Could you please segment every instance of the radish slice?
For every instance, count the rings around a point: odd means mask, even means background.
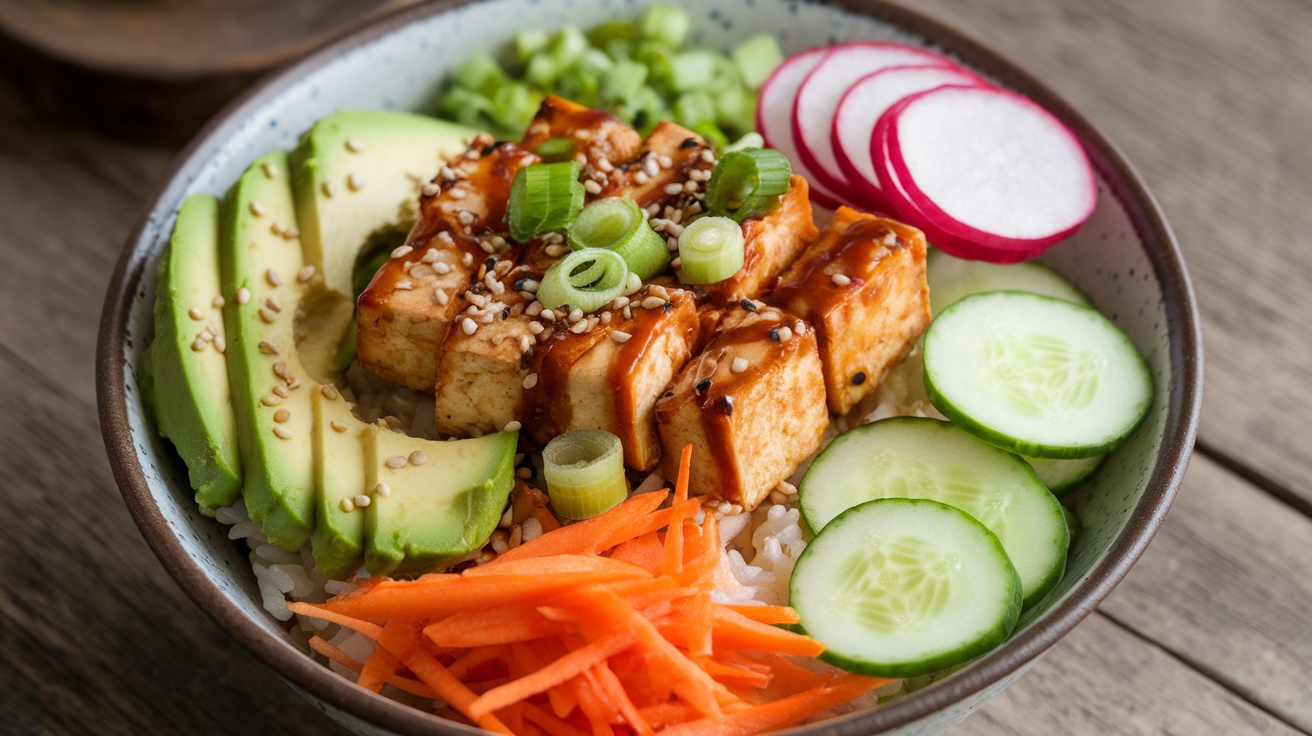
[[[953,65],[946,58],[926,50],[901,44],[884,42],[855,42],[834,47],[806,76],[797,92],[792,111],[791,130],[801,161],[828,190],[849,191],[849,184],[839,165],[830,141],[833,117],[843,95],[852,84],[866,75],[890,67],[912,65]]]
[[[923,217],[945,233],[989,251],[1033,254],[1069,236],[1090,216],[1096,203],[1096,183],[1082,146],[1072,133],[1045,109],[1016,93],[990,88],[949,86],[913,95],[885,113],[885,162],[879,169],[895,172],[898,186]]]
[[[814,173],[809,170],[799,156],[792,135],[792,111],[799,87],[806,77],[832,49],[832,47],[818,47],[800,53],[789,58],[774,71],[760,89],[756,113],[756,127],[769,147],[777,150],[790,160],[794,173],[806,177],[811,185],[811,197],[825,206],[835,210],[838,205],[838,197],[822,188]]]
[[[881,115],[905,97],[945,85],[974,85],[989,86],[984,80],[961,68],[935,65],[931,66],[904,66],[887,68],[862,77],[843,94],[833,118],[830,141],[839,166],[851,186],[863,199],[876,203],[886,203],[870,154],[872,135]]]

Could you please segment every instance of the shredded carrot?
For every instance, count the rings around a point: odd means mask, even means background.
[[[443,648],[459,648],[482,647],[540,638],[566,631],[566,627],[545,617],[536,609],[523,606],[505,606],[497,608],[457,613],[425,628],[423,633],[437,646]]]
[[[684,520],[691,518],[692,513],[672,513],[665,539],[665,553],[663,559],[663,572],[668,575],[676,574],[682,569],[684,560]],[[682,450],[674,498],[674,508],[683,508],[685,502],[688,498],[688,486],[691,452],[692,446],[688,445]]]
[[[535,724],[551,736],[586,736],[586,732],[582,731],[550,711],[543,708],[530,701],[524,701],[522,705],[524,719]]]
[[[484,567],[496,566],[514,560],[563,554],[598,554],[608,548],[601,546],[619,530],[629,527],[658,508],[668,496],[668,492],[658,492],[635,496],[598,516],[559,528],[509,550]]]
[[[477,725],[487,730],[512,736],[512,732],[496,716],[486,715],[475,717],[468,708],[479,697],[457,679],[432,655],[423,648],[418,629],[397,627],[384,630],[380,645],[390,651],[407,666],[410,670],[430,687],[436,695],[459,711]]]
[[[799,619],[795,611],[791,607],[766,605],[728,605],[726,608],[756,622],[769,625],[788,624],[797,624]]]
[[[383,684],[395,673],[400,661],[383,646],[377,646],[365,662],[357,682],[361,687],[376,693],[381,692]],[[388,629],[400,626],[395,620],[383,627],[383,638],[388,637]]]
[[[475,717],[503,708],[545,691],[587,671],[598,663],[632,645],[637,637],[629,632],[618,632],[609,636],[576,649],[533,673],[490,691],[471,704],[470,713]]]
[[[358,632],[375,641],[382,639],[383,627],[377,624],[339,613],[324,605],[301,602],[288,602],[287,606],[289,610],[299,614],[322,619]]]
[[[817,656],[824,651],[824,646],[817,640],[776,627],[759,623],[733,611],[721,608],[713,612],[713,639],[719,647],[732,650],[768,652],[801,656]]]
[[[363,670],[364,664],[348,655],[336,646],[316,635],[312,637],[309,643],[311,649],[344,667],[358,674]],[[432,699],[436,697],[432,690],[421,682],[400,675],[394,674],[387,678],[387,683],[404,691],[423,698]]]
[[[659,534],[654,530],[617,545],[611,554],[611,558],[626,561],[644,568],[655,574],[660,573],[664,550],[664,546]]]

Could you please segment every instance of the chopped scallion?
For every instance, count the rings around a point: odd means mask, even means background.
[[[750,132],[745,134],[724,149],[724,153],[730,153],[741,150],[763,148],[765,144],[764,138],[758,132]]]
[[[495,93],[498,88],[509,79],[497,61],[487,53],[475,53],[465,60],[453,73],[453,78],[456,86],[490,97]]]
[[[513,239],[524,244],[540,233],[566,228],[582,208],[584,189],[579,179],[580,169],[576,162],[567,162],[535,164],[518,169],[514,178],[507,206],[507,221]]]
[[[690,15],[685,9],[675,6],[663,4],[653,4],[647,8],[640,20],[638,27],[640,36],[644,39],[655,40],[662,42],[673,48],[681,46],[687,38],[691,23]]]
[[[574,144],[571,138],[551,138],[543,141],[533,150],[546,161],[563,161],[571,158],[574,151]]]
[[[543,449],[544,475],[552,508],[558,516],[574,520],[588,519],[601,514],[623,501],[627,497],[628,491],[623,462],[623,450],[621,440],[614,434],[598,429],[578,429],[563,434],[551,440]]]
[[[573,251],[552,265],[545,273],[537,292],[537,298],[546,308],[555,309],[566,304],[576,307],[586,312],[594,311],[613,300],[622,293],[629,279],[629,270],[623,258],[617,252],[596,248],[590,248],[585,250]]]
[[[742,268],[744,260],[744,238],[740,224],[726,217],[706,216],[693,221],[685,228],[678,241],[681,277],[684,282],[695,284],[709,284],[724,280],[734,275]]]
[[[649,225],[636,201],[626,198],[612,197],[594,201],[582,210],[569,228],[568,240],[572,248],[577,251],[592,248],[600,248],[616,252],[623,258],[629,270],[645,281],[663,270],[672,258],[664,241]]]
[[[601,99],[611,105],[624,104],[636,96],[646,82],[648,71],[646,66],[637,62],[625,60],[616,63],[611,71],[601,80]]]
[[[739,44],[731,51],[731,57],[737,68],[743,82],[748,89],[754,92],[758,90],[783,60],[783,55],[775,38],[768,34],[761,34]]]
[[[727,216],[738,222],[766,214],[779,204],[781,196],[787,192],[792,169],[786,157],[772,149],[746,149],[725,153],[719,160],[706,187],[706,204],[711,214]]]
[[[514,37],[514,44],[517,60],[522,64],[526,64],[532,59],[534,55],[544,50],[550,42],[550,35],[548,31],[543,29],[530,29],[516,33]]]
[[[713,52],[705,50],[695,50],[676,54],[671,61],[671,75],[670,80],[671,86],[675,92],[685,92],[696,89],[708,87],[713,77],[717,61],[720,57]]]

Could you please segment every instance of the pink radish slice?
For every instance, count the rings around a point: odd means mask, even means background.
[[[887,147],[892,118],[902,103],[898,103],[881,117],[873,133],[870,145],[870,156],[881,183],[881,191],[889,202],[892,209],[902,220],[922,230],[931,244],[956,257],[1002,264],[1014,263],[1035,257],[1047,248],[1041,247],[1027,249],[1021,248],[998,249],[966,241],[944,231],[925,215],[908,196],[897,177],[897,173],[888,163]]]
[[[873,131],[881,115],[902,99],[913,94],[946,85],[989,85],[972,73],[958,67],[935,65],[890,67],[862,77],[844,93],[835,112],[830,133],[830,142],[839,166],[852,188],[866,201],[885,202],[870,154]]]
[[[779,151],[790,161],[794,172],[806,178],[811,185],[811,198],[831,209],[837,209],[838,197],[826,191],[820,186],[816,176],[810,172],[800,158],[792,137],[792,112],[798,89],[807,75],[831,51],[831,47],[818,47],[800,53],[789,58],[772,73],[759,91],[756,115],[756,128],[765,140],[767,146]]]
[[[798,90],[792,111],[791,131],[801,160],[825,188],[839,192],[848,191],[849,185],[838,163],[830,141],[833,117],[843,94],[855,82],[865,75],[893,66],[951,64],[946,58],[920,48],[889,42],[855,42],[834,47],[806,76]]]
[[[1046,110],[1020,95],[1002,90],[977,87],[944,87],[909,97],[889,112],[885,156],[907,198],[939,229],[955,237],[994,250],[1030,251],[1045,248],[1071,235],[1090,216],[1096,203],[1096,183],[1083,148],[1073,134]]]

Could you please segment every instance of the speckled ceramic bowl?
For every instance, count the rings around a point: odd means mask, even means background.
[[[134,366],[151,335],[155,267],[182,198],[197,192],[223,193],[252,158],[273,148],[292,148],[299,133],[321,116],[346,107],[428,110],[443,76],[471,52],[501,46],[516,29],[592,23],[637,13],[635,3],[616,0],[442,0],[411,9],[344,39],[263,83],[231,106],[194,141],[125,248],[109,290],[101,326],[98,360],[99,397],[104,436],[118,483],[140,529],[167,569],[216,621],[325,712],[360,733],[442,734],[476,732],[355,687],[299,650],[276,621],[264,613],[244,549],[228,541],[219,525],[199,514],[172,448],[155,434],[142,407]],[[1043,259],[1074,281],[1141,348],[1157,382],[1156,401],[1142,427],[1122,445],[1076,498],[1076,513],[1085,530],[1071,551],[1067,573],[1053,594],[1028,613],[1009,642],[952,676],[884,706],[794,730],[795,734],[932,734],[960,720],[1019,677],[1042,654],[1090,612],[1126,574],[1160,525],[1177,487],[1193,443],[1201,388],[1201,351],[1197,315],[1179,251],[1151,195],[1113,146],[1071,107],[1026,72],[980,44],[935,21],[882,1],[803,3],[780,0],[685,0],[696,17],[695,42],[723,46],[762,31],[776,34],[787,53],[826,43],[859,39],[892,39],[934,47],[1000,84],[1030,96],[1055,113],[1081,137],[1100,178],[1098,210],[1074,239],[1050,250]]]

